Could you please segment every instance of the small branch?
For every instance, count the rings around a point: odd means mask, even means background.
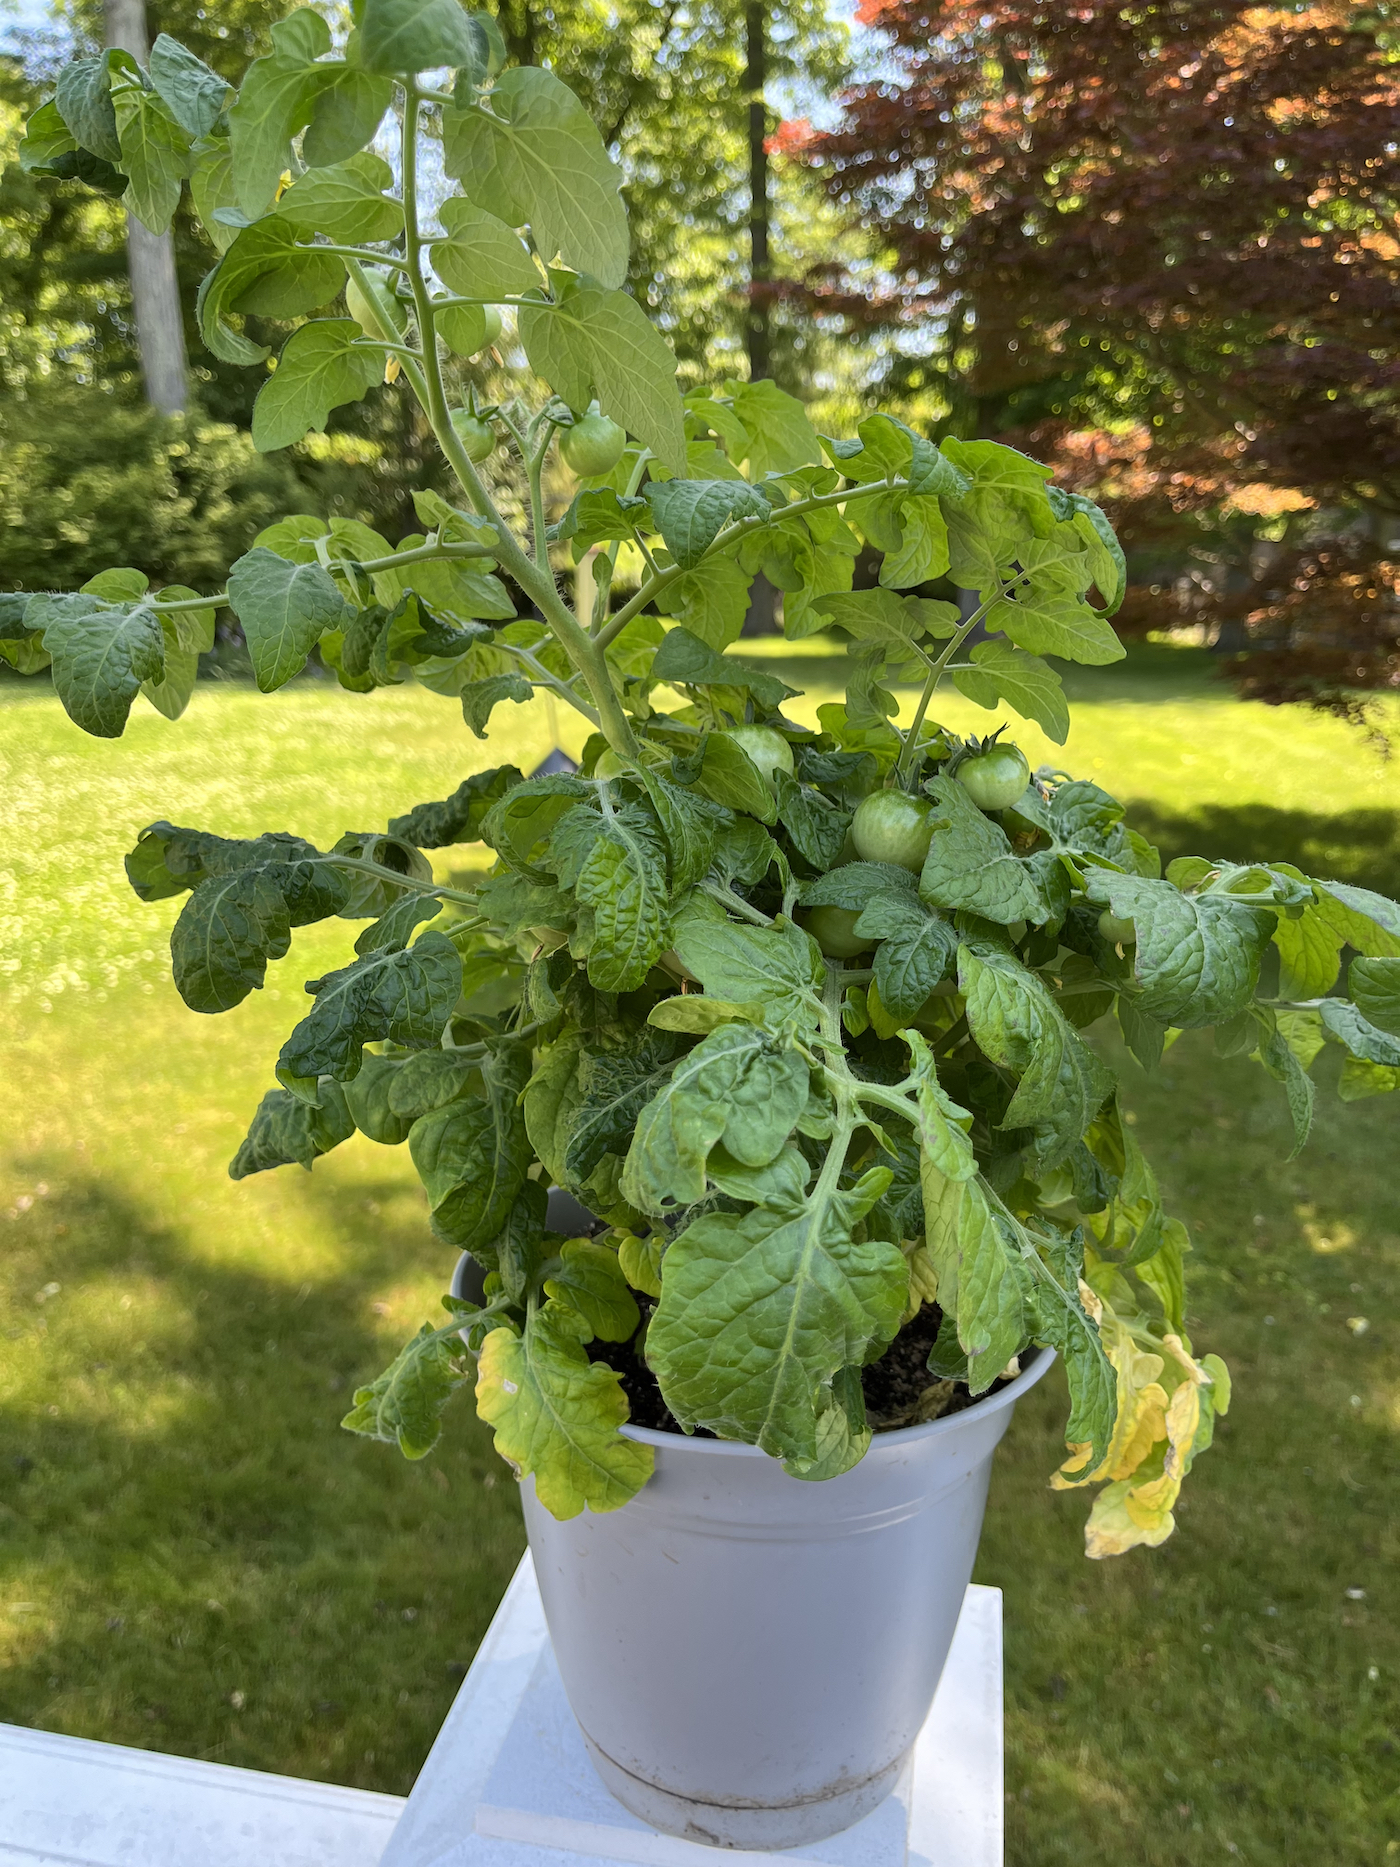
[[[966,622],[962,624],[941,654],[932,663],[909,730],[904,736],[904,742],[896,768],[896,776],[905,783],[911,778],[918,761],[918,736],[933,695],[956,652],[971,633],[983,620],[995,603],[1027,578],[1022,574],[1003,585],[999,583],[997,592],[979,605]]]
[[[318,859],[329,866],[367,874],[390,881],[402,889],[475,908],[476,896],[444,885],[424,882],[366,858],[359,858],[332,852]]]
[[[809,511],[841,505],[850,500],[898,489],[902,482],[878,481],[823,495],[814,495],[774,509],[771,516],[738,519],[720,533],[693,566],[683,567],[676,565],[655,573],[598,633],[596,639],[603,648],[611,643],[626,625],[666,587],[710,556],[725,549],[743,536],[781,518],[799,517]]]
[[[226,590],[211,595],[193,598],[175,599],[165,601],[153,600],[142,606],[162,613],[172,613],[197,610],[203,608],[229,606],[231,600]]]
[[[498,639],[493,645],[518,658],[528,669],[535,683],[555,693],[590,722],[595,729],[600,729],[599,714],[574,692],[570,684],[551,673],[530,650]]]
[[[330,244],[318,244],[302,248],[320,255],[329,255],[364,264],[388,267],[406,274],[412,270],[407,262],[390,253],[383,253],[370,249]]]
[[[772,918],[764,914],[730,889],[719,884],[704,881],[700,883],[701,890],[755,924],[770,928],[773,924]]]

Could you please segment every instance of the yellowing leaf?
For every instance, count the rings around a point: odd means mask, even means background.
[[[533,1475],[539,1501],[559,1520],[575,1518],[586,1506],[596,1514],[618,1509],[632,1498],[651,1477],[654,1459],[651,1448],[622,1437],[617,1430],[628,1419],[628,1404],[616,1372],[602,1363],[591,1363],[559,1305],[551,1301],[530,1316],[522,1335],[505,1326],[487,1334],[480,1355],[476,1392],[478,1414],[495,1429],[495,1448],[522,1476]]]

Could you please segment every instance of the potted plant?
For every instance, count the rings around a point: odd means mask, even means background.
[[[77,592],[0,598],[0,649],[17,668],[45,668],[78,726],[117,737],[138,694],[178,717],[221,605],[239,619],[260,689],[280,688],[313,654],[354,692],[410,678],[454,700],[479,738],[496,708],[547,691],[589,720],[582,770],[527,777],[505,765],[326,851],[281,828],[244,841],[161,822],[140,832],[127,869],[144,901],[186,896],[171,937],[175,985],[195,1012],[239,1004],[302,925],[336,916],[364,923],[345,966],[314,982],[231,1173],[311,1163],[353,1134],[410,1150],[438,1237],[483,1274],[357,1395],[346,1425],[423,1456],[452,1394],[467,1383],[518,1476],[562,1674],[599,1767],[622,1800],[662,1827],[730,1845],[793,1846],[846,1826],[887,1792],[928,1709],[974,1558],[991,1454],[1018,1394],[1059,1354],[1071,1397],[1060,1486],[1094,1486],[1089,1555],[1162,1542],[1181,1483],[1230,1401],[1227,1369],[1185,1334],[1185,1226],[1167,1213],[1089,1028],[1110,1019],[1147,1068],[1181,1029],[1213,1026],[1222,1053],[1250,1052],[1281,1085],[1301,1148],[1313,1105],[1308,1066],[1325,1040],[1345,1047],[1344,1096],[1400,1082],[1400,908],[1281,864],[1159,859],[1105,790],[1028,762],[1002,729],[967,741],[935,723],[940,683],[1066,740],[1069,714],[1050,659],[1112,663],[1125,561],[1103,512],[1007,446],[925,436],[878,412],[843,439],[816,435],[801,404],[766,380],[680,394],[668,345],[623,285],[629,243],[617,172],[578,100],[548,71],[507,67],[493,22],[448,0],[365,0],[343,51],[316,12],[292,12],[236,92],[165,35],[144,70],[122,51],[73,61],[27,130],[25,166],[115,192],[153,230],[167,226],[185,181],[218,257],[199,294],[202,337],[220,358],[271,369],[242,314],[297,320],[255,402],[255,441],[286,447],[386,381],[421,404],[461,492],[417,495],[422,533],[390,543],[354,521],[290,515],[263,532],[216,593],[149,588],[136,571],[110,569]],[[730,654],[758,571],[782,591],[786,635],[847,632],[846,694],[808,730],[783,715],[791,688]],[[528,370],[504,404],[462,389],[466,360],[500,337],[506,307]],[[474,841],[496,854],[479,887],[439,881],[427,853]],[[429,223],[417,179],[427,137],[456,186]],[[551,524],[543,473],[556,447],[578,488]],[[600,1223],[551,1231],[549,1188],[569,1190]],[[397,170],[368,147],[391,108],[398,120]],[[594,572],[571,607],[558,573],[589,552]],[[914,680],[920,697],[905,728],[891,687]],[[878,555],[878,582],[853,587],[862,548]]]

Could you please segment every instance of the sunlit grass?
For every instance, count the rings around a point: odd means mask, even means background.
[[[357,698],[307,682],[275,696],[205,685],[179,725],[139,712],[121,743],[85,739],[43,693],[0,688],[0,1005],[6,1120],[0,1151],[0,1719],[402,1792],[409,1786],[523,1543],[511,1481],[464,1403],[435,1458],[415,1466],[337,1430],[351,1392],[435,1306],[449,1269],[403,1154],[356,1139],[306,1175],[293,1168],[234,1185],[224,1173],[311,976],[347,956],[352,925],[303,930],[263,991],[222,1019],[188,1014],[170,986],[165,939],[179,903],[142,907],[125,885],[120,860],[143,824],[162,816],[231,834],[290,828],[324,843],[451,790],[467,772],[509,757],[528,771],[552,743],[544,707],[502,710],[489,745],[470,738],[451,704],[409,687]],[[1398,1108],[1324,1100],[1314,1143],[1290,1166],[1279,1091],[1256,1071],[1186,1036],[1155,1083],[1125,1062],[1128,1100],[1165,1186],[1196,1239],[1191,1328],[1235,1368],[1238,1398],[1218,1445],[1193,1474],[1178,1538],[1159,1553],[1091,1566],[1080,1555],[1083,1500],[1047,1493],[1064,1403],[1056,1375],[1021,1411],[998,1464],[979,1575],[1007,1598],[1009,1858],[1018,1867],[1182,1867],[1234,1858],[1263,1867],[1377,1867],[1400,1826],[1394,1473],[1400,1390],[1394,1345],[1400,1206],[1394,1184]],[[1207,658],[1145,651],[1123,669],[1076,677],[1075,728],[1063,752],[1018,727],[1026,751],[1114,789],[1172,853],[1260,850],[1400,891],[1400,775],[1334,722],[1239,705],[1210,681]],[[799,718],[836,693],[840,665],[819,653],[787,660]],[[938,712],[962,731],[1000,720],[956,699]],[[559,734],[576,753],[587,727],[563,720]],[[445,869],[480,857],[440,851]]]

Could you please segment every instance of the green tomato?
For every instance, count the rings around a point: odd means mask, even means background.
[[[396,296],[384,275],[370,269],[364,269],[365,291],[352,275],[347,281],[345,295],[348,313],[367,335],[390,338],[401,335],[407,327],[408,319],[407,309]]]
[[[574,473],[581,477],[590,477],[609,473],[621,459],[626,443],[625,431],[617,424],[601,414],[589,413],[565,431],[561,443],[563,457]]]
[[[614,779],[623,775],[628,769],[617,753],[610,746],[606,746],[599,755],[593,769],[592,776],[598,779]]]
[[[1013,808],[1001,812],[1003,827],[1010,838],[1039,836],[1039,826]]]
[[[463,446],[468,458],[475,464],[484,461],[494,449],[497,440],[489,425],[466,410],[459,408],[451,411],[452,425]]]
[[[1135,924],[1132,920],[1115,916],[1110,910],[1105,910],[1098,918],[1098,930],[1102,938],[1110,944],[1127,947],[1136,945],[1137,937]]]
[[[856,809],[850,833],[860,857],[866,861],[892,864],[916,872],[920,871],[928,854],[932,838],[930,802],[895,789],[885,789],[865,798]]]
[[[1014,745],[998,742],[969,757],[958,766],[955,775],[976,805],[984,811],[999,811],[1012,807],[1024,794],[1030,779],[1030,767],[1025,755]]]
[[[1060,1166],[1041,1173],[1037,1184],[1042,1206],[1053,1207],[1067,1203],[1073,1196],[1073,1175],[1067,1166]]]
[[[757,725],[743,725],[728,730],[726,736],[740,746],[765,779],[772,785],[775,774],[780,771],[790,776],[795,772],[795,761],[791,745],[782,735],[770,728]]]
[[[566,932],[548,925],[537,925],[529,928],[529,933],[545,953],[550,953],[567,944],[568,936]]]
[[[823,953],[836,959],[849,959],[870,951],[876,943],[873,939],[858,936],[854,931],[859,912],[832,906],[818,906],[806,914],[806,928],[817,941]]]
[[[502,317],[497,307],[472,304],[442,305],[438,310],[435,321],[437,330],[454,354],[463,357],[475,356],[498,341],[502,331]]]

